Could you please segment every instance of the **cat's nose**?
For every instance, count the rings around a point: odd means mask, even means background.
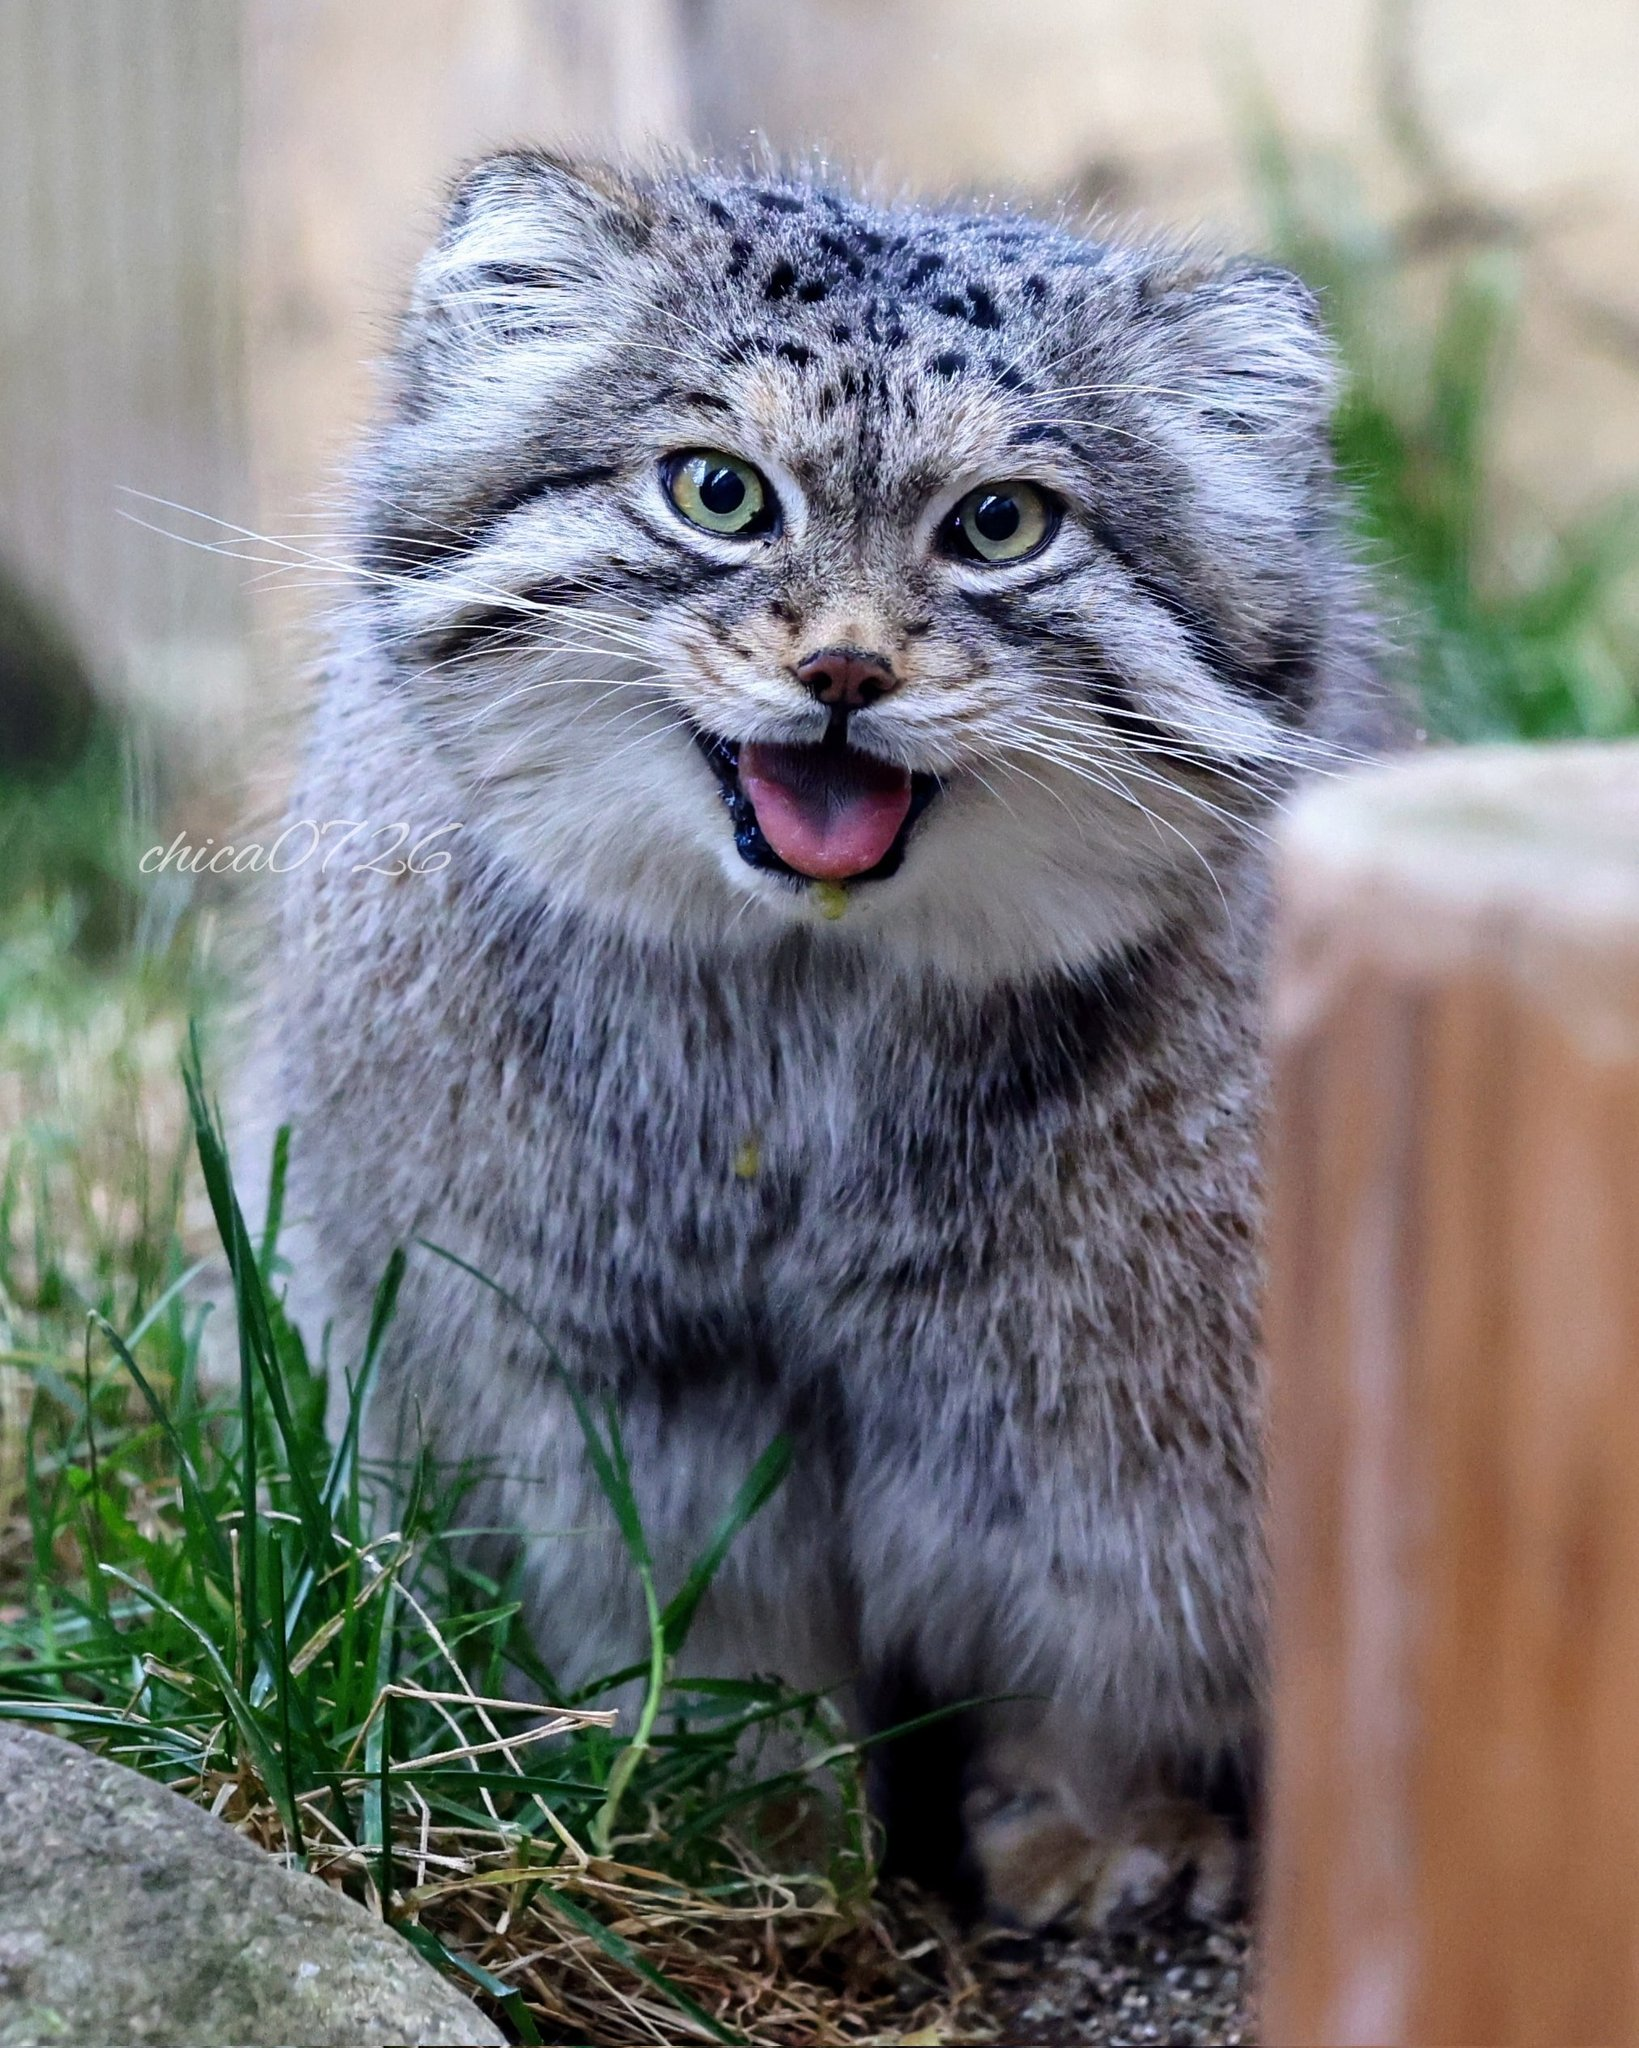
[[[848,710],[863,710],[899,688],[900,679],[885,657],[851,646],[836,646],[813,652],[795,667],[795,676],[823,704]]]

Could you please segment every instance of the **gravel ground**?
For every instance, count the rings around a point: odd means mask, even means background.
[[[980,1938],[972,1962],[985,1988],[986,2013],[1009,2048],[1081,2048],[1089,2044],[1245,2044],[1254,2041],[1249,2005],[1251,1968],[1249,1928],[1239,1921],[1206,1928],[1178,1920],[1135,1931],[1096,1938],[1038,1940],[998,1934]]]

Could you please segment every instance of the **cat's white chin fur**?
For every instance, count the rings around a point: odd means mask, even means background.
[[[639,775],[629,754],[616,789],[584,763],[575,780],[548,777],[535,804],[494,809],[482,827],[544,897],[567,902],[647,938],[735,950],[755,948],[783,929],[809,927],[836,944],[868,946],[893,971],[941,976],[969,985],[1015,980],[1058,969],[1097,965],[1152,934],[1198,864],[1193,844],[1177,843],[1141,816],[1102,815],[1081,786],[1074,835],[1067,844],[1064,796],[1036,782],[1009,789],[1006,801],[975,778],[955,777],[914,826],[899,871],[884,879],[847,885],[802,884],[744,861],[710,770],[676,739],[648,750]]]

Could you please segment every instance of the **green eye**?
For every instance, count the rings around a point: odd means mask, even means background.
[[[773,531],[777,508],[773,493],[757,470],[736,458],[718,450],[693,450],[668,458],[662,470],[667,494],[680,514],[692,524],[708,532],[731,538],[755,537]]]
[[[1018,561],[1038,551],[1051,538],[1059,522],[1059,506],[1043,492],[1029,483],[1013,480],[985,484],[967,494],[949,515],[943,531],[946,550],[962,558],[996,564]]]

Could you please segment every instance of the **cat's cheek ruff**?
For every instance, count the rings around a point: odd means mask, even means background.
[[[1188,851],[1133,814],[1089,810],[1084,813],[1084,860],[1064,862],[1065,791],[1028,781],[1008,790],[1005,805],[980,780],[954,774],[919,818],[895,873],[860,887],[827,888],[745,862],[734,842],[719,794],[708,826],[713,887],[689,899],[689,928],[730,949],[765,944],[771,928],[805,928],[826,933],[829,942],[863,948],[890,977],[930,975],[977,987],[1103,962],[1158,932],[1203,877]],[[607,909],[629,927],[635,906],[602,896]],[[644,927],[655,928],[645,905]]]
[[[917,822],[894,874],[855,888],[829,889],[774,869],[749,866],[737,847],[719,785],[693,742],[679,735],[648,752],[633,784],[633,754],[606,776],[593,769],[473,792],[474,830],[530,891],[546,902],[579,909],[616,931],[652,942],[727,953],[758,949],[782,929],[807,928],[846,948],[861,947],[890,978],[930,974],[981,987],[1054,968],[1095,965],[1154,934],[1178,900],[1179,878],[1165,839],[1116,813],[1087,812],[1082,861],[1066,866],[1064,792],[1028,781],[1007,789],[1005,806],[975,779],[953,776]]]

